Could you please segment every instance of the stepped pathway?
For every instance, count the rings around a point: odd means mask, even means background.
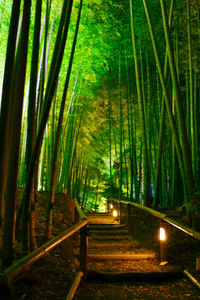
[[[155,253],[147,249],[136,240],[131,240],[128,235],[128,230],[126,225],[121,225],[113,221],[112,217],[108,215],[91,215],[87,216],[89,223],[88,256],[88,282],[82,282],[78,289],[74,298],[76,300],[99,300],[144,299],[166,299],[170,298],[177,299],[200,299],[198,293],[191,283],[180,275],[174,267],[170,266],[161,267]]]
[[[155,253],[144,249],[140,243],[136,241],[131,241],[128,235],[128,230],[126,225],[119,225],[119,223],[113,220],[112,216],[106,216],[88,216],[89,226],[88,253],[88,264],[89,274],[91,271],[114,272],[120,272],[135,271],[139,261],[156,259]]]

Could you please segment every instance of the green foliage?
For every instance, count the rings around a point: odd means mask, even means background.
[[[131,176],[131,164],[134,164],[135,180],[139,182],[139,167],[142,130],[141,130],[136,88],[131,38],[129,1],[107,0],[84,0],[80,26],[66,103],[59,154],[59,174],[65,171],[64,158],[69,149],[74,161],[81,161],[81,168],[83,168],[83,178],[89,169],[88,177],[94,180],[94,186],[90,183],[92,191],[100,176],[102,185],[99,189],[99,193],[106,191],[110,194],[108,183],[110,179],[109,152],[109,125],[108,121],[109,97],[111,102],[111,146],[113,190],[114,195],[118,195],[119,173],[120,116],[119,99],[119,58],[121,54],[121,89],[123,112],[123,154],[127,158],[126,166],[124,159],[122,165],[123,179],[128,171],[129,181]],[[157,146],[159,139],[159,131],[162,90],[157,71],[142,1],[134,1],[135,30],[140,69],[143,79],[143,96],[146,108],[147,140],[150,163],[151,183],[154,184],[157,161]],[[50,172],[47,167],[50,163],[64,83],[69,61],[70,52],[74,35],[79,5],[79,0],[74,0],[68,37],[58,82],[54,109],[51,109],[43,144],[49,145],[47,150],[42,151],[40,161],[39,181],[48,187],[47,180]],[[186,77],[188,73],[188,47],[186,30],[187,24],[187,12],[185,2],[178,0],[175,8],[172,29],[173,44],[178,54],[177,62],[179,70],[179,79],[185,113],[187,108],[186,98],[187,94]],[[199,60],[199,37],[198,22],[199,12],[197,8],[196,0],[190,0],[191,16],[193,75],[198,77],[200,67]],[[12,0],[0,0],[0,14],[1,18],[0,31],[1,52],[0,57],[0,76],[2,78]],[[49,19],[48,38],[50,42],[48,50],[47,70],[48,74],[53,53],[62,4],[62,1],[52,0]],[[162,64],[164,65],[165,43],[159,0],[148,1]],[[164,150],[166,179],[172,175],[171,155],[172,135],[168,119],[166,119]],[[21,148],[19,182],[23,183],[24,150],[26,139],[27,101],[25,96],[24,103],[24,116],[21,143]],[[35,7],[35,1],[33,1],[29,37],[28,59],[26,75],[26,95],[28,88],[28,83],[30,76],[31,56],[33,36]],[[44,27],[44,19],[46,12],[46,1],[43,0],[41,22]],[[75,100],[74,109],[68,113],[68,107],[72,94]],[[45,34],[43,28],[41,32],[40,53],[41,58]],[[70,164],[69,171],[73,178],[75,172],[75,162]],[[65,148],[65,144],[71,133],[72,141],[71,147]],[[196,87],[196,94],[198,97],[200,84],[197,78]],[[171,78],[169,78],[168,87],[172,97],[172,89]],[[79,178],[81,182],[81,192],[84,188],[84,180]],[[126,191],[127,187],[124,181],[122,189]],[[133,155],[135,155],[137,165],[133,162]],[[168,12],[170,1],[166,1]],[[69,129],[69,125],[73,122],[73,128]],[[130,194],[130,181],[127,186]],[[129,63],[126,69],[125,59]],[[143,165],[141,169],[143,178]],[[199,142],[195,146],[199,148]],[[57,181],[58,187],[60,177]],[[136,189],[136,182],[133,188]],[[189,132],[189,122],[187,126]],[[167,193],[172,193],[167,189]]]

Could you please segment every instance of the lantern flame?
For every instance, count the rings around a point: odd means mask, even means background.
[[[165,229],[162,227],[160,229],[160,239],[161,241],[165,241],[166,239]]]

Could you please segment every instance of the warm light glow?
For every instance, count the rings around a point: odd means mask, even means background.
[[[165,229],[161,227],[160,230],[160,239],[161,241],[165,241],[166,238]]]
[[[113,204],[112,205],[111,203],[110,208],[113,209]]]
[[[118,216],[118,214],[116,210],[113,210],[113,216],[116,217]]]

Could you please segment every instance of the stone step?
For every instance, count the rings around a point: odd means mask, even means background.
[[[89,230],[89,235],[96,235],[94,234],[99,235],[118,235],[116,234],[121,235],[128,235],[128,231],[127,230],[123,230],[119,229],[121,230]]]
[[[100,254],[89,254],[88,256],[88,260],[96,260],[100,261],[105,260],[146,260],[155,259],[156,257],[155,253],[136,253],[129,252],[125,253],[118,253],[112,254],[108,253]]]
[[[138,246],[137,245],[141,246],[140,245],[139,243],[125,243],[127,244],[120,243],[122,244],[118,243],[104,243],[106,244],[102,243],[100,243],[90,244],[89,242],[88,247],[92,249],[99,248],[116,248],[120,247],[121,248],[125,248],[134,247],[134,245]]]
[[[89,227],[90,230],[118,230],[123,229],[121,230],[125,229],[128,230],[127,226],[123,225],[111,224],[110,225],[106,224],[90,224]]]
[[[104,236],[98,235],[99,236],[95,235],[92,235],[94,236],[89,236],[89,241],[94,240],[99,241],[103,241],[103,240],[107,241],[111,240],[109,241],[130,241],[128,237],[129,236],[125,236],[111,235],[113,236],[109,235]]]

